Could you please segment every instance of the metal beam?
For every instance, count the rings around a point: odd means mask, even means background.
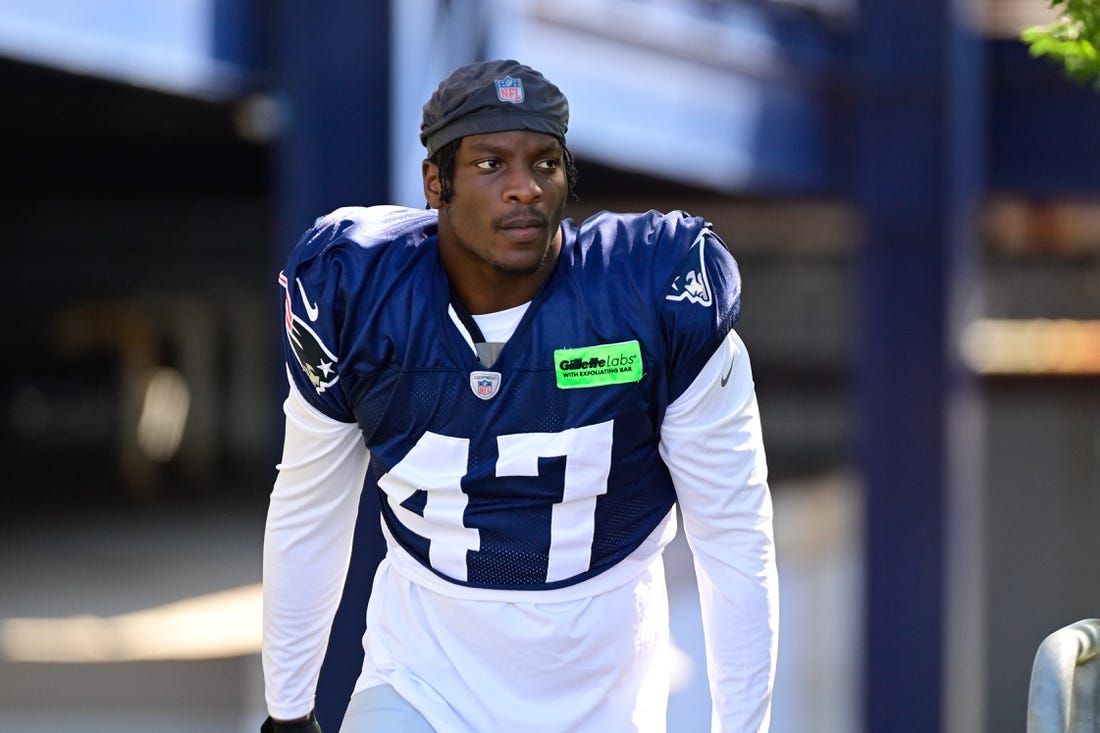
[[[857,46],[859,92],[854,195],[864,217],[865,237],[859,258],[858,415],[859,453],[865,489],[865,607],[864,730],[896,733],[979,730],[981,693],[956,696],[949,683],[964,675],[955,661],[971,651],[952,646],[977,619],[978,588],[956,597],[958,587],[981,582],[975,573],[980,538],[956,520],[974,517],[976,451],[958,450],[959,421],[973,403],[954,347],[970,288],[974,245],[970,227],[980,194],[982,78],[977,41],[965,32],[950,0],[866,0],[861,7]]]
[[[284,131],[279,145],[278,172],[282,244],[288,249],[315,218],[341,205],[388,203],[389,196],[390,0],[330,0],[322,11],[309,4],[285,0],[279,5],[276,62]]]

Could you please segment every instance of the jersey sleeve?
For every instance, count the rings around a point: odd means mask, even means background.
[[[389,243],[420,240],[436,220],[434,212],[391,206],[342,207],[317,220],[295,246],[278,278],[282,291],[283,344],[287,368],[293,381],[308,404],[327,416],[343,422],[354,422],[355,418],[347,399],[343,376],[351,371],[345,357],[349,344],[343,343],[364,326],[357,322],[357,298],[371,291],[371,283],[385,276],[385,267],[393,262],[385,254],[401,247],[389,247]],[[365,364],[356,363],[357,373],[363,371]]]
[[[278,277],[283,297],[283,350],[288,374],[302,396],[310,406],[329,417],[344,422],[354,421],[339,384],[342,365],[339,356],[339,328],[342,321],[341,304],[342,279],[347,269],[340,266],[339,243],[339,225],[330,218],[322,219],[300,239]]]
[[[670,402],[685,391],[740,317],[741,281],[737,264],[718,235],[707,225],[682,228],[682,222],[669,236],[682,237],[693,235],[688,250],[681,258],[660,292],[660,322],[665,343]]]

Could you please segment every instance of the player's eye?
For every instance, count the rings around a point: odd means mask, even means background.
[[[500,167],[501,163],[498,159],[487,159],[476,162],[475,166],[484,170],[492,170]]]
[[[556,170],[562,165],[559,159],[547,159],[538,162],[537,167],[543,170],[552,171]]]

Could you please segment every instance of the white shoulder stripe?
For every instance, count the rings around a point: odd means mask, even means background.
[[[437,214],[434,210],[420,209],[390,205],[379,205],[368,207],[341,207],[318,219],[315,225],[318,228],[343,222],[353,222],[347,233],[351,239],[365,246],[387,242],[409,233],[436,224]]]

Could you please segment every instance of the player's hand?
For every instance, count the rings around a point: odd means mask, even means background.
[[[312,710],[309,715],[304,718],[287,721],[277,721],[269,717],[264,721],[259,733],[322,733],[321,729]]]

